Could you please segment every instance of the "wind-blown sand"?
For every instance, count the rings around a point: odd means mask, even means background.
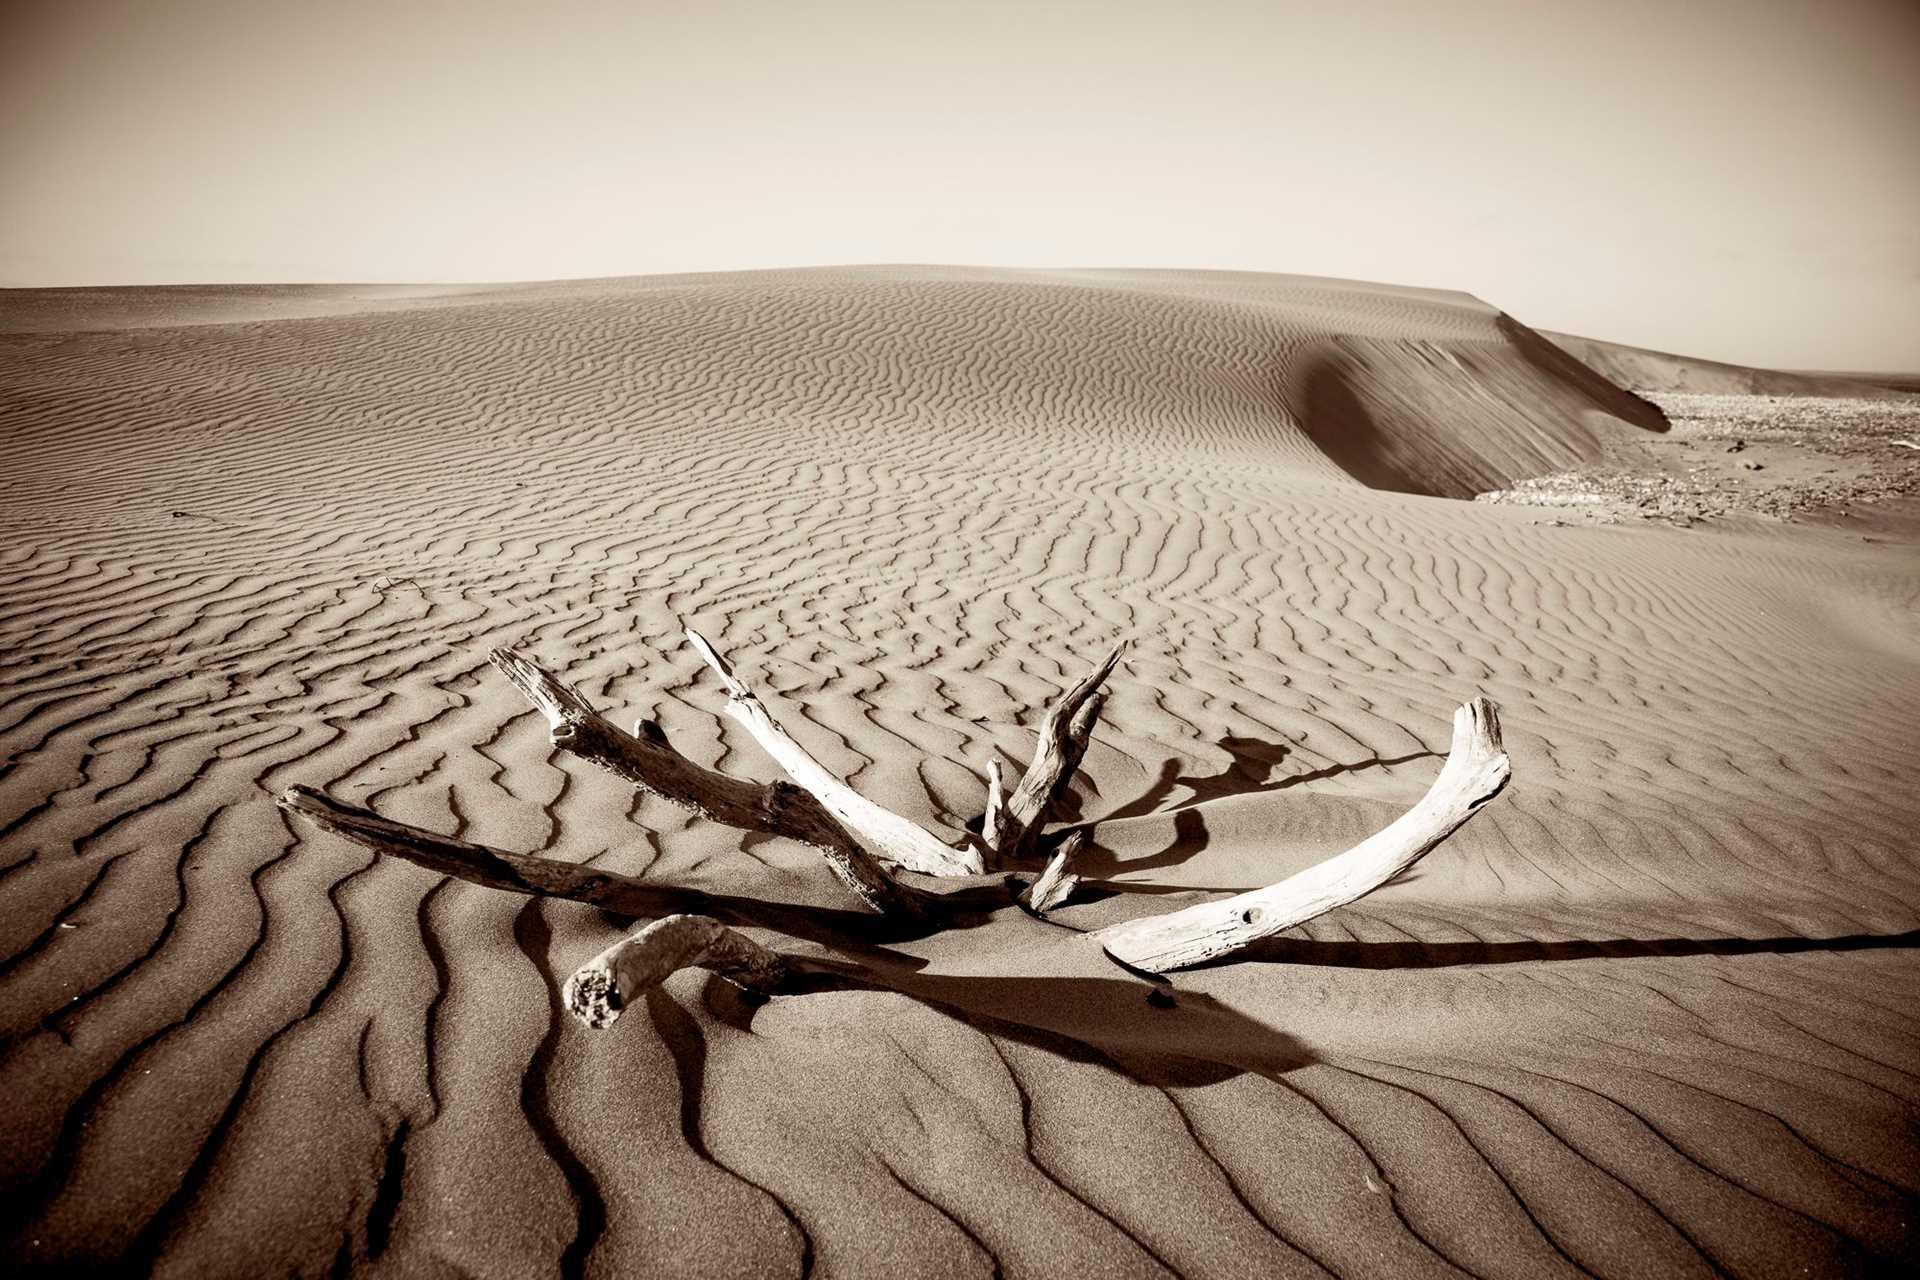
[[[16,1273],[152,1268],[166,1274],[646,1275],[1775,1276],[1896,1270],[1915,1256],[1920,963],[1920,644],[1912,522],[1872,540],[1827,527],[1551,527],[1533,510],[1448,500],[1578,466],[1665,425],[1658,410],[1464,294],[1257,275],[895,268],[660,278],[453,291],[110,291],[0,296],[0,460],[9,496],[1,551],[0,1255]],[[1076,930],[1267,881],[1346,847],[1411,805],[1435,773],[1453,705],[1480,691],[1501,702],[1515,783],[1411,875],[1238,963],[1172,975],[1172,1007],[1083,938],[1018,914],[902,947],[868,988],[783,996],[755,1010],[706,974],[682,973],[602,1034],[559,1013],[557,982],[620,930],[592,910],[459,884],[290,825],[270,796],[296,781],[442,832],[721,890],[855,909],[810,849],[701,824],[548,747],[543,722],[483,661],[489,645],[525,647],[625,720],[649,715],[705,763],[772,778],[676,628],[683,618],[722,644],[822,762],[949,837],[980,810],[989,755],[1024,764],[1040,709],[1118,637],[1131,641],[1077,793],[1080,817],[1104,817],[1090,869],[1132,890],[1060,912]]]

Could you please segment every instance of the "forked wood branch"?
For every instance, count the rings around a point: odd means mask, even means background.
[[[1353,901],[1402,873],[1459,827],[1504,788],[1511,773],[1494,703],[1481,696],[1455,710],[1451,750],[1438,778],[1414,808],[1358,846],[1265,888],[1102,929],[1094,935],[1110,956],[1138,969],[1159,972],[1214,960]]]
[[[612,726],[576,689],[522,654],[495,649],[491,660],[548,719],[552,743],[638,786],[725,825],[799,839],[822,850],[835,874],[895,931],[929,929],[1018,900],[1040,916],[1064,906],[1082,880],[1071,867],[1087,839],[1085,828],[1069,833],[1038,878],[983,876],[977,850],[949,847],[916,823],[866,800],[819,764],[787,734],[719,652],[691,628],[686,635],[730,693],[726,713],[748,730],[794,781],[757,784],[704,768],[675,750],[658,726],[643,720],[631,736]],[[729,896],[500,850],[411,827],[296,785],[278,799],[287,812],[366,847],[489,887],[574,900],[652,922],[585,965],[565,986],[566,1005],[591,1026],[607,1026],[634,996],[680,968],[703,967],[751,990],[770,991],[796,969],[847,966],[780,955],[728,926],[761,927],[858,953],[857,937],[874,938],[874,916]],[[1500,792],[1511,773],[1494,704],[1480,696],[1454,712],[1452,748],[1435,783],[1407,814],[1345,853],[1262,889],[1100,929],[1091,935],[1117,962],[1156,973],[1219,959],[1360,897],[1404,872]],[[1009,792],[997,760],[989,764],[983,844],[992,860],[1027,858],[1041,848],[1040,831],[1081,762],[1103,706],[1102,686],[1122,655],[1120,647],[1053,703],[1043,720],[1033,761]],[[942,877],[951,890],[937,894],[895,877],[887,864]]]
[[[1030,857],[1036,850],[1040,830],[1050,809],[1065,792],[1085,753],[1105,697],[1097,691],[1114,669],[1124,650],[1124,643],[1115,645],[1103,662],[1051,704],[1039,729],[1037,749],[1019,784],[996,810],[990,793],[988,814],[982,828],[994,831],[988,841],[1003,862]]]
[[[640,722],[638,735],[628,735],[603,718],[576,689],[526,656],[508,649],[494,649],[490,660],[548,719],[551,743],[616,774],[635,786],[724,825],[794,838],[821,850],[837,877],[874,910],[912,916],[921,911],[914,894],[896,882],[867,850],[807,791],[786,782],[756,783],[737,779],[694,763],[671,746],[664,733],[651,721]]]

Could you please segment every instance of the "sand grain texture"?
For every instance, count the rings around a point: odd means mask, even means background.
[[[1465,295],[1265,275],[882,268],[360,295],[328,290],[0,296],[0,467],[9,493],[1,555],[0,1254],[14,1273],[612,1275],[1776,1276],[1894,1271],[1915,1257],[1920,735],[1914,544],[1809,529],[1550,528],[1529,510],[1447,501],[1581,463],[1663,423],[1657,411]],[[625,722],[648,715],[703,764],[774,778],[678,630],[684,620],[724,647],[823,766],[947,837],[980,812],[989,757],[1023,765],[1043,706],[1120,638],[1130,642],[1072,802],[1098,828],[1084,868],[1131,891],[1063,909],[1056,929],[1014,912],[894,949],[871,988],[813,990],[750,1009],[725,983],[682,972],[598,1035],[563,1015],[558,982],[620,932],[589,909],[489,893],[291,826],[270,797],[296,781],[444,833],[726,891],[855,910],[809,849],[694,822],[548,747],[542,720],[485,663],[492,645],[535,653]],[[1515,783],[1408,878],[1265,945],[1255,961],[1173,975],[1171,1005],[1073,931],[1281,877],[1370,835],[1422,794],[1447,746],[1451,707],[1480,691],[1500,702]]]

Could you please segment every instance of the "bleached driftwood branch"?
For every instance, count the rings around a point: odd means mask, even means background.
[[[1105,698],[1098,690],[1120,660],[1125,643],[1116,645],[1101,664],[1052,703],[1038,731],[1037,749],[1018,786],[1009,794],[990,786],[987,814],[982,824],[986,839],[1001,861],[1017,860],[1033,855],[1048,811],[1065,792],[1083,757]]]
[[[822,767],[802,746],[777,725],[761,699],[737,676],[729,662],[696,630],[686,628],[687,640],[719,676],[730,695],[725,713],[744,727],[787,774],[880,858],[922,874],[953,876],[981,874],[985,867],[976,851],[948,846],[919,825],[864,798]]]
[[[1105,928],[1094,934],[1109,955],[1138,969],[1159,972],[1216,959],[1351,902],[1399,875],[1458,828],[1504,787],[1511,773],[1494,703],[1481,696],[1454,712],[1452,747],[1440,774],[1420,802],[1386,828],[1350,850],[1263,889]]]
[[[588,1026],[597,1030],[611,1024],[635,997],[682,968],[696,967],[708,970],[745,989],[765,993],[774,990],[789,971],[787,959],[708,916],[681,914],[667,916],[632,932],[576,971],[563,986],[562,997],[565,1007]]]
[[[662,730],[651,721],[639,722],[637,734],[628,735],[602,717],[575,688],[525,656],[508,649],[494,649],[490,660],[548,719],[551,743],[616,774],[635,786],[724,825],[794,838],[821,850],[836,876],[876,911],[915,916],[922,907],[809,792],[784,781],[764,784],[741,780],[694,763],[671,746]]]

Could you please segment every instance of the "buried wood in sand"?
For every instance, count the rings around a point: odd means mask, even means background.
[[[1100,688],[1121,659],[1121,645],[1048,707],[1032,763],[1010,790],[993,762],[978,845],[950,846],[918,824],[859,795],[808,755],[705,637],[688,628],[686,638],[720,677],[730,695],[726,709],[787,772],[792,782],[756,783],[704,768],[674,749],[657,725],[643,720],[630,735],[608,722],[571,686],[521,653],[495,649],[491,661],[548,719],[551,742],[645,790],[727,826],[799,840],[822,851],[833,874],[880,919],[931,932],[988,906],[1017,903],[1038,917],[1066,903],[1083,883],[1071,864],[1087,840],[1084,826],[1045,834],[1046,820],[1083,759],[1105,697]],[[296,786],[278,798],[281,808],[369,848],[483,885],[531,895],[561,897],[650,921],[576,971],[562,991],[566,1007],[590,1027],[608,1026],[638,995],[682,968],[704,968],[747,990],[772,993],[794,972],[848,966],[781,954],[734,930],[736,924],[816,939],[836,933],[835,913],[644,880],[443,837]],[[1392,824],[1349,850],[1267,887],[1098,929],[1089,934],[1111,958],[1135,970],[1158,973],[1229,957],[1255,943],[1353,901],[1399,876],[1500,792],[1511,774],[1494,703],[1479,696],[1455,710],[1451,748],[1441,772],[1421,801]],[[936,893],[900,879],[900,870],[955,880],[960,892]],[[988,874],[989,869],[1041,859],[1046,867],[1036,874]]]

